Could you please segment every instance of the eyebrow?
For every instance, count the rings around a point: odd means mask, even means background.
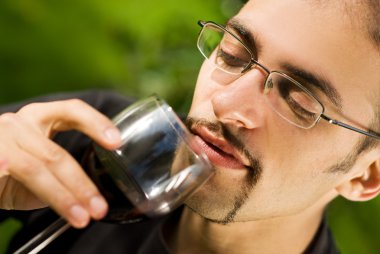
[[[256,43],[257,39],[255,35],[248,31],[250,30],[247,28],[238,21],[239,20],[233,19],[228,20],[226,27],[230,27],[236,31],[241,39],[247,44],[248,44],[249,48],[256,48],[256,51],[258,51]]]
[[[297,78],[297,77],[307,82],[307,83],[312,85],[326,95],[326,96],[337,108],[341,110],[342,108],[342,100],[340,95],[338,92],[331,83],[330,81],[319,75],[314,74],[310,72],[297,67],[291,64],[287,63],[284,63],[280,65],[282,70],[283,69],[289,73]]]
[[[288,73],[297,78],[297,77],[303,80],[312,85],[326,95],[326,96],[340,111],[342,108],[342,100],[340,95],[331,83],[325,78],[319,75],[317,75],[288,63],[284,63],[279,65]],[[249,48],[256,48],[256,51],[259,52],[260,45],[257,45],[257,39],[255,35],[248,30],[250,29],[247,28],[236,19],[231,19],[227,22],[227,26],[233,28],[237,32],[244,42],[248,44]]]

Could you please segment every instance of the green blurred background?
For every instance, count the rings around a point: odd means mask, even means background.
[[[0,104],[10,103],[32,97],[55,92],[80,90],[91,88],[110,88],[122,93],[142,98],[155,92],[162,96],[178,111],[187,111],[192,97],[192,93],[198,70],[203,59],[196,49],[196,41],[199,28],[197,24],[198,19],[211,20],[223,23],[238,10],[244,0],[168,0],[164,1],[142,0],[88,0],[64,1],[42,0],[38,1],[22,0],[1,0],[0,5]],[[363,254],[380,252],[380,199],[364,203],[353,203],[338,199],[330,206],[328,219],[342,253]],[[10,219],[0,224],[0,253],[4,252],[9,239],[20,227],[19,222]]]

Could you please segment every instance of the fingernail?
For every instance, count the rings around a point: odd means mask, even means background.
[[[110,141],[113,142],[119,142],[120,140],[121,139],[119,130],[115,128],[111,127],[111,128],[106,129],[104,133],[106,138]]]
[[[91,198],[90,202],[90,206],[91,210],[93,213],[97,218],[101,217],[106,213],[107,209],[107,204],[104,200],[103,198],[96,196],[92,198]]]
[[[77,223],[77,226],[80,227],[81,227],[85,226],[88,222],[89,218],[89,216],[86,210],[79,205],[75,205],[70,208],[70,213],[71,215]]]

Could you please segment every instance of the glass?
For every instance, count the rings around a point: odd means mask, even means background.
[[[111,151],[94,144],[88,151],[83,163],[87,173],[92,179],[109,204],[109,212],[103,220],[108,222],[129,223],[163,215],[175,209],[213,174],[212,167],[205,154],[195,141],[193,136],[170,107],[162,100],[156,97],[150,97],[132,105],[117,115],[113,121],[120,130],[123,142],[119,148]],[[63,219],[59,219],[14,253],[36,253],[70,227]]]
[[[252,50],[236,35],[222,26],[213,22],[209,22],[199,21],[198,23],[202,28],[199,34],[197,45],[199,50],[204,57],[219,69],[232,75],[242,75],[253,67],[259,67],[267,74],[263,89],[267,103],[279,116],[288,122],[300,128],[307,129],[311,128],[322,119],[330,123],[365,135],[373,138],[380,139],[379,135],[373,132],[360,129],[331,118],[324,113],[325,109],[322,103],[306,88],[300,83],[285,73],[278,71],[271,71],[256,60],[258,55]]]

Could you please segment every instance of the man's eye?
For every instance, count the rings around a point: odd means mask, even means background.
[[[225,52],[220,46],[217,53],[217,58],[216,60],[219,65],[225,65],[233,67],[244,67],[247,65],[247,61],[237,56]]]
[[[298,118],[306,120],[313,120],[316,118],[317,114],[308,110],[303,106],[300,104],[290,96],[287,98],[287,102],[288,104],[291,108]]]
[[[280,95],[294,114],[294,116],[301,120],[307,121],[314,120],[318,115],[318,111],[314,101],[310,97],[307,93],[298,88],[293,84],[289,84],[287,80],[286,84],[282,83],[283,84],[278,84],[279,92],[280,90]]]

